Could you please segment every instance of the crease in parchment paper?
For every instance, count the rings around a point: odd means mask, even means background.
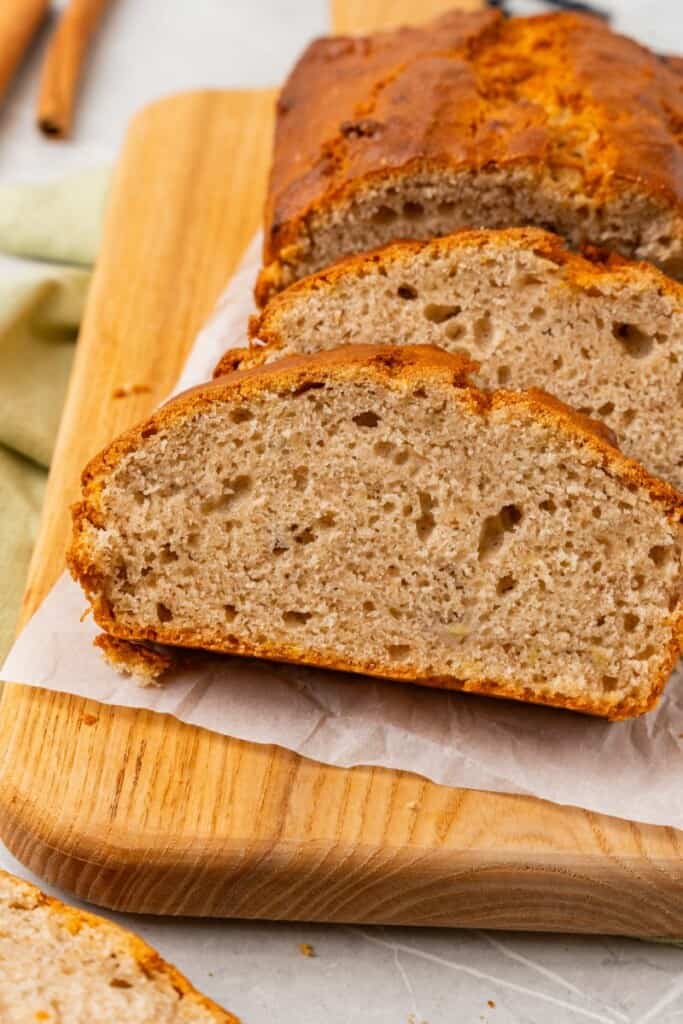
[[[451,786],[533,796],[641,822],[683,828],[683,675],[674,676],[658,709],[639,719],[614,724],[562,711],[295,666],[286,666],[238,658],[203,655],[171,673],[162,687],[143,688],[112,670],[91,643],[98,630],[90,617],[79,621],[87,603],[79,587],[64,573],[22,633],[3,666],[0,679],[62,691],[121,706],[147,708],[220,733],[262,744],[279,744],[311,759],[344,767],[360,764],[407,770]],[[246,319],[253,310],[251,290],[259,262],[259,239],[255,239],[206,327],[199,334],[175,392],[209,378],[214,365],[227,347],[246,344]]]

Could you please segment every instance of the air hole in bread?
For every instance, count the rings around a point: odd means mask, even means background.
[[[305,612],[294,610],[288,610],[283,613],[283,621],[286,625],[297,626],[304,626],[312,617],[312,613]]]
[[[501,387],[505,386],[510,380],[511,376],[511,371],[509,366],[503,365],[498,367],[496,376],[498,384]]]
[[[456,341],[462,338],[466,332],[465,326],[461,323],[455,321],[448,324],[445,330],[446,335],[450,340]]]
[[[614,402],[608,401],[599,407],[597,411],[600,416],[607,416],[613,413],[615,408]]]
[[[293,395],[298,397],[312,391],[324,389],[325,385],[323,382],[313,382],[309,381],[304,383],[293,391]]]
[[[124,979],[118,978],[113,978],[109,983],[109,987],[120,989],[129,989],[133,988],[133,984]]]
[[[672,554],[673,549],[669,546],[659,545],[655,545],[649,551],[649,557],[656,566],[661,567],[665,565],[669,560]]]
[[[226,604],[224,607],[225,617],[227,622],[233,622],[237,614],[237,610],[235,604]]]
[[[164,623],[170,621],[173,617],[173,612],[164,604],[158,601],[156,608],[157,612],[157,616],[160,622]]]
[[[410,456],[410,448],[403,448],[397,452],[393,460],[396,466],[400,466],[404,464],[409,460]]]
[[[504,506],[496,515],[487,517],[482,524],[478,548],[478,556],[480,561],[485,561],[490,557],[502,546],[506,534],[513,531],[521,521],[522,515],[521,510],[516,506],[512,504]]]
[[[418,292],[413,286],[402,284],[397,289],[397,295],[404,300],[415,300],[418,296]]]
[[[364,601],[362,607],[362,608],[365,613],[369,613],[375,610],[375,604],[371,601]]]
[[[540,306],[534,306],[529,314],[530,319],[534,321],[538,321],[545,318],[546,312],[544,308]]]
[[[640,621],[639,616],[631,612],[629,612],[624,615],[624,627],[627,632],[633,632],[636,628]]]
[[[421,203],[410,201],[406,201],[403,205],[403,215],[408,219],[420,219],[424,214],[424,208]]]
[[[295,536],[295,541],[300,544],[306,545],[316,540],[316,535],[311,527],[307,527]]]
[[[444,322],[457,315],[461,312],[461,306],[457,305],[450,305],[444,304],[430,303],[425,306],[423,311],[426,319],[431,322],[439,324]]]
[[[654,343],[652,337],[633,324],[615,322],[612,329],[614,336],[623,346],[626,352],[633,358],[637,359],[646,357],[652,351]]]
[[[547,498],[539,503],[539,507],[544,511],[548,512],[552,514],[557,510],[557,506],[555,502],[552,498]]]
[[[397,212],[389,206],[383,205],[378,208],[371,218],[373,224],[380,225],[385,225],[394,221],[397,216]]]
[[[516,579],[512,575],[508,574],[499,579],[496,588],[497,595],[502,595],[514,589],[517,583]]]
[[[383,458],[390,458],[394,450],[394,445],[388,442],[381,441],[376,443],[373,449],[374,453]]]
[[[416,521],[416,529],[419,540],[425,542],[431,534],[435,526],[435,518],[432,510],[437,504],[429,493],[424,491],[419,491],[418,494],[420,505],[421,515]]]
[[[608,692],[612,691],[618,687],[618,681],[616,677],[610,675],[604,674],[601,678],[601,682],[604,690]]]
[[[491,339],[493,335],[493,330],[491,316],[487,313],[473,321],[473,337],[476,344],[483,345],[487,344]]]
[[[387,646],[387,653],[392,661],[405,660],[409,655],[411,651],[410,645],[406,644],[393,644]]]
[[[219,497],[204,501],[200,506],[202,514],[208,515],[218,511],[224,511],[244,499],[251,491],[253,487],[253,481],[251,477],[246,475],[241,475],[231,480],[223,480],[224,491]]]
[[[517,283],[523,287],[529,287],[542,286],[545,282],[540,276],[530,273],[525,273],[520,276]]]
[[[455,203],[452,201],[442,201],[437,204],[437,211],[439,215],[443,216],[447,216],[452,214],[455,208]]]
[[[230,418],[234,424],[248,421],[253,418],[253,414],[251,410],[244,406],[240,406],[231,411]]]
[[[558,370],[562,368],[563,364],[563,359],[561,355],[557,355],[552,361],[552,365],[554,370]]]
[[[169,564],[178,560],[178,554],[169,547],[171,546],[167,543],[162,546],[160,553],[160,564]]]
[[[293,475],[295,482],[296,489],[299,491],[305,490],[308,480],[309,471],[307,466],[298,466],[293,471]]]
[[[353,421],[358,426],[372,428],[376,428],[380,421],[380,417],[372,411],[366,411],[353,417]]]

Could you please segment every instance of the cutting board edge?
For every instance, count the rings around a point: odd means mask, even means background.
[[[683,877],[679,860],[677,881],[671,878],[678,896],[677,905],[659,889],[657,895],[661,906],[653,912],[653,882],[642,878],[640,861],[633,857],[633,872],[625,862],[618,876],[607,877],[607,864],[588,863],[584,874],[575,861],[565,865],[548,855],[534,863],[529,856],[484,856],[480,862],[467,851],[453,859],[451,851],[443,851],[441,871],[432,864],[424,877],[416,873],[413,858],[404,850],[376,850],[394,878],[388,891],[382,887],[376,900],[371,886],[364,894],[362,910],[346,896],[330,901],[323,890],[312,888],[306,895],[318,902],[317,910],[306,910],[302,903],[271,909],[282,902],[281,897],[258,893],[260,889],[281,891],[305,874],[295,843],[278,845],[265,843],[245,857],[237,842],[230,866],[222,859],[206,858],[200,870],[195,861],[185,864],[177,858],[169,864],[137,863],[132,873],[130,863],[112,860],[99,864],[59,849],[52,842],[43,846],[36,832],[17,830],[5,835],[9,849],[29,870],[81,900],[111,911],[170,916],[189,916],[232,919],[423,927],[476,928],[582,934],[632,935],[644,938],[680,939],[683,934]],[[396,911],[395,887],[409,903],[409,909]],[[201,899],[187,888],[193,884],[201,888]],[[337,844],[327,842],[325,846],[330,852]],[[262,876],[256,869],[265,863]],[[407,861],[397,868],[395,860]],[[667,867],[659,864],[654,873]]]

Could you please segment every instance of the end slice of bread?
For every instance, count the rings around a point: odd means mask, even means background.
[[[587,243],[608,247],[628,257],[655,262],[673,276],[683,277],[683,190],[681,186],[681,79],[677,70],[653,52],[614,32],[602,21],[570,12],[506,20],[491,9],[473,12],[451,11],[426,24],[363,36],[318,39],[308,47],[285,83],[278,104],[273,161],[265,210],[263,268],[255,293],[261,306],[279,289],[344,257],[401,239],[427,239],[466,227],[500,228],[529,225],[550,228],[576,248]]]
[[[196,991],[184,976],[164,960],[140,938],[102,918],[71,907],[42,893],[38,888],[4,871],[0,871],[0,1020],[5,1024],[91,1024],[98,1021],[132,1024],[239,1024],[238,1019]]]
[[[91,601],[98,625],[115,636],[303,663],[573,708],[614,718],[637,714],[654,705],[678,656],[681,630],[681,496],[612,448],[603,428],[538,391],[484,393],[467,383],[468,361],[432,347],[351,346],[231,375],[177,397],[142,426],[122,436],[90,464],[83,476],[83,500],[75,507],[70,566]]]
[[[255,344],[250,353],[229,351],[216,369],[218,374],[297,352],[307,353],[359,340],[396,344],[431,343],[464,354],[481,364],[474,378],[482,387],[541,387],[592,416],[600,417],[615,431],[624,452],[683,490],[683,287],[649,265],[595,254],[593,260],[571,253],[558,237],[535,228],[465,232],[431,242],[399,243],[342,262],[295,285],[274,298],[250,327]]]

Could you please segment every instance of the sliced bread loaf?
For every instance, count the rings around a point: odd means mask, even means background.
[[[273,162],[265,219],[263,267],[256,294],[261,305],[276,291],[344,256],[403,238],[425,239],[467,227],[543,226],[565,236],[575,248],[587,242],[615,249],[626,256],[658,262],[673,276],[683,276],[683,80],[675,68],[633,41],[614,33],[600,20],[572,13],[505,19],[492,10],[469,13],[453,12],[423,26],[379,33],[365,38],[335,37],[313,41],[283,87],[278,107]]]
[[[75,507],[70,566],[92,603],[96,622],[112,636],[311,664],[561,706],[616,718],[637,714],[653,707],[677,658],[681,633],[681,497],[612,447],[603,428],[538,391],[484,393],[467,383],[468,361],[431,347],[379,347],[358,345],[236,373],[176,397],[143,425],[123,435],[85,468],[82,501]]]
[[[295,352],[311,352],[358,340],[397,344],[428,342],[456,352],[463,352],[481,364],[475,380],[483,386],[542,387],[586,413],[600,417],[616,432],[622,450],[683,491],[683,287],[647,264],[630,263],[617,258],[589,260],[569,252],[558,237],[536,229],[464,232],[436,241],[394,244],[374,253],[353,257],[298,283],[274,298],[250,327],[254,341],[267,347],[241,354],[244,366]],[[230,372],[239,356],[229,351],[216,372]]]
[[[0,870],[0,1019],[3,1024],[140,1024],[239,1024],[235,1017],[196,991],[188,981],[140,938],[102,918],[68,906],[47,896],[33,885]]]

